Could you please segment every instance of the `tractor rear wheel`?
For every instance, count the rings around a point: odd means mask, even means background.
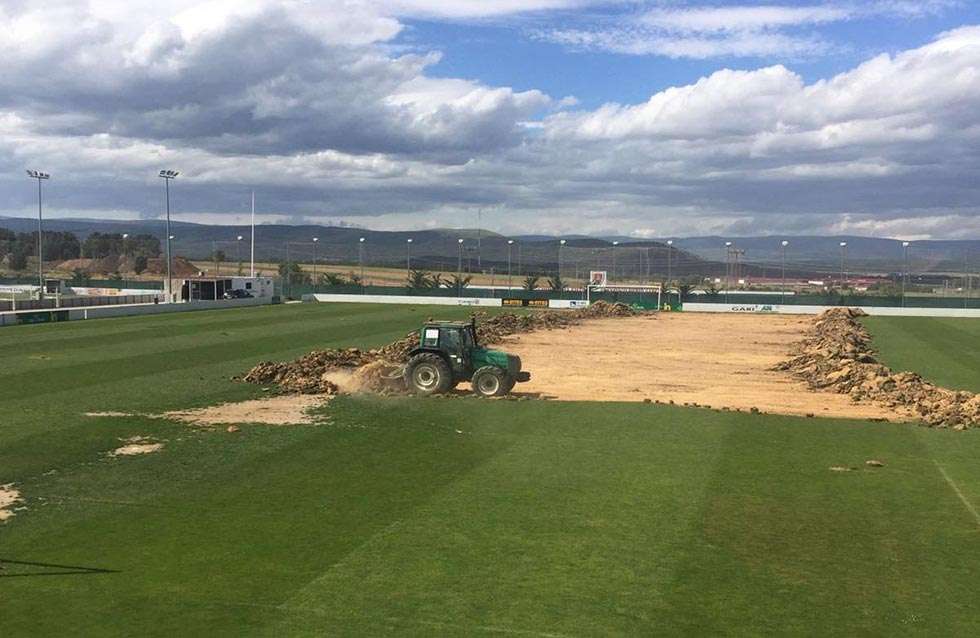
[[[486,397],[501,396],[506,394],[513,385],[508,383],[508,376],[506,372],[500,368],[493,366],[485,366],[476,370],[473,375],[471,381],[472,390],[476,395]]]
[[[414,356],[409,362],[406,368],[406,380],[408,387],[418,394],[424,395],[441,394],[449,391],[454,386],[451,368],[441,356],[431,353],[422,353]]]

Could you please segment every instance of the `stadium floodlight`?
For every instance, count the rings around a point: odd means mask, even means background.
[[[512,248],[514,243],[514,239],[507,239],[508,255],[508,289],[512,289]]]
[[[359,248],[359,258],[360,272],[362,292],[364,291],[365,284],[364,277],[364,247],[365,237],[360,237],[358,246]]]
[[[236,259],[238,263],[238,268],[237,272],[238,276],[242,276],[242,270],[241,247],[241,243],[244,238],[241,234],[236,237]]]
[[[558,279],[561,280],[562,268],[562,249],[566,243],[566,239],[560,239],[558,249]]]
[[[902,284],[901,294],[902,298],[902,307],[904,307],[906,302],[905,300],[907,280],[909,279],[909,263],[908,254],[910,245],[910,241],[902,241],[903,253],[903,261]]]
[[[842,285],[846,282],[845,261],[847,242],[842,240],[839,244],[841,251],[840,259],[841,263],[840,272]]]
[[[667,285],[669,288],[672,278],[672,247],[674,242],[672,239],[668,239],[666,243],[668,247],[667,252]],[[669,302],[669,289],[668,291],[668,304]]]
[[[313,275],[314,293],[318,292],[317,275],[316,267],[317,265],[317,247],[319,239],[318,237],[312,237],[313,247]]]
[[[406,243],[407,248],[407,252],[406,267],[407,273],[411,273],[411,247],[413,242],[413,238],[407,238]]]
[[[786,250],[789,243],[788,240],[782,240],[781,243],[781,277],[782,281],[781,286],[781,303],[785,303],[786,272]]]
[[[43,298],[44,292],[43,269],[43,250],[42,239],[43,235],[42,210],[42,181],[50,179],[50,174],[38,170],[28,169],[26,172],[30,178],[37,180],[38,192],[38,230],[37,245],[38,267],[39,299]]]
[[[166,270],[167,276],[166,287],[167,299],[168,303],[173,302],[172,287],[172,260],[171,241],[173,237],[171,234],[169,186],[171,180],[175,179],[180,173],[174,170],[165,169],[159,171],[159,177],[163,178],[165,182],[166,220],[166,233],[167,237],[166,248]]]

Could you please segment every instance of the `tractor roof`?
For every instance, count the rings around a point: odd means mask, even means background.
[[[472,324],[469,322],[453,321],[435,321],[431,320],[426,322],[425,321],[425,326],[434,327],[449,327],[462,328],[470,326]]]

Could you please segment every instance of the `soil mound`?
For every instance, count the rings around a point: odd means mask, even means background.
[[[263,385],[276,385],[280,391],[290,393],[335,395],[341,390],[330,373],[339,369],[356,369],[355,377],[363,390],[396,392],[398,384],[394,382],[401,365],[407,361],[409,352],[419,343],[419,331],[413,331],[403,338],[378,349],[363,350],[356,348],[321,350],[313,351],[291,362],[261,362],[236,380]],[[626,304],[597,301],[588,308],[574,311],[551,311],[518,315],[509,313],[490,316],[482,312],[476,315],[478,340],[482,344],[496,344],[506,336],[544,329],[562,328],[576,325],[587,319],[632,316],[639,313]]]
[[[871,344],[872,337],[857,318],[865,314],[857,309],[836,308],[824,312],[815,319],[801,342],[796,345],[793,358],[777,365],[775,369],[787,371],[808,384],[811,389],[847,394],[855,401],[871,401],[887,407],[909,409],[929,426],[959,430],[980,426],[980,396],[970,392],[950,390],[936,386],[912,372],[894,372],[877,361]]]

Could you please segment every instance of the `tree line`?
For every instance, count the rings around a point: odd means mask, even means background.
[[[160,240],[150,234],[138,234],[124,238],[120,233],[92,233],[81,241],[74,233],[59,231],[44,231],[42,235],[42,247],[43,257],[46,262],[62,261],[82,258],[133,257],[145,266],[146,259],[159,257],[161,253]],[[0,227],[0,261],[5,262],[10,269],[16,271],[27,270],[28,258],[36,258],[38,232],[17,233],[9,229]]]

